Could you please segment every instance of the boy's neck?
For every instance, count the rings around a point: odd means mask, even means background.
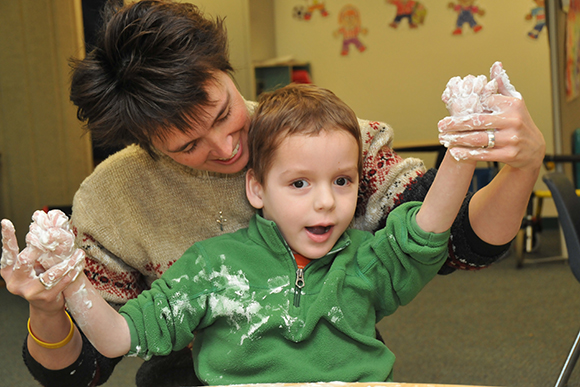
[[[312,261],[312,260],[301,255],[295,252],[293,252],[294,257],[298,267],[302,269]]]

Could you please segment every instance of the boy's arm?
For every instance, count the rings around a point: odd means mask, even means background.
[[[131,344],[131,340],[129,328],[125,319],[99,295],[83,272],[81,273],[75,281],[68,287],[63,292],[69,312],[73,316],[79,327],[98,351],[106,357],[112,358],[124,355],[129,352]]]
[[[476,166],[476,162],[464,160],[456,160],[448,151],[444,159],[441,164],[434,181],[427,194],[421,208],[417,214],[416,221],[420,228],[427,232],[439,233],[447,231],[453,223],[462,204],[471,182],[474,171]]]

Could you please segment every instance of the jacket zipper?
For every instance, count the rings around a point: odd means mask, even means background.
[[[294,304],[295,308],[300,306],[301,291],[305,284],[304,277],[304,269],[302,268],[297,268],[296,273],[295,289],[294,300]]]
[[[305,268],[298,267],[296,260],[293,258],[294,263],[297,268],[296,273],[295,289],[294,300],[294,306],[299,308],[300,304],[301,292],[302,288],[304,288],[305,284],[304,273]],[[330,251],[327,255],[332,254],[341,250],[345,247],[340,247]],[[291,255],[293,255],[290,249],[288,249]]]
[[[285,241],[278,229],[275,229],[279,237],[286,244],[286,248],[292,259],[297,269],[296,272],[295,290],[294,299],[294,307],[300,307],[301,289],[305,286],[304,273],[304,268],[299,268],[291,250]],[[341,246],[343,247],[336,248],[330,251],[327,255],[332,254],[341,250],[347,246]]]

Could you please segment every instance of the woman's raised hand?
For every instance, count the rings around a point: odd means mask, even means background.
[[[542,134],[533,121],[521,96],[511,84],[508,77],[501,64],[497,61],[490,70],[491,79],[488,83],[485,76],[474,77],[470,76],[463,78],[455,77],[450,80],[442,97],[451,115],[438,122],[440,142],[449,148],[452,155],[457,159],[480,161],[497,161],[519,169],[538,170],[542,163],[545,150],[545,142]]]

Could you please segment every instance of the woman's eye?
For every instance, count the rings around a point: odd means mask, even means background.
[[[307,186],[309,184],[304,180],[297,180],[292,183],[292,186],[295,188],[303,188]]]
[[[192,143],[191,143],[189,147],[182,151],[182,153],[189,154],[193,153],[197,147],[197,141]]]
[[[340,177],[335,180],[335,184],[339,186],[346,186],[349,182],[350,181],[346,178],[344,177]]]
[[[226,114],[225,114],[216,121],[221,122],[225,121],[230,117],[231,113],[231,108],[227,110]]]

